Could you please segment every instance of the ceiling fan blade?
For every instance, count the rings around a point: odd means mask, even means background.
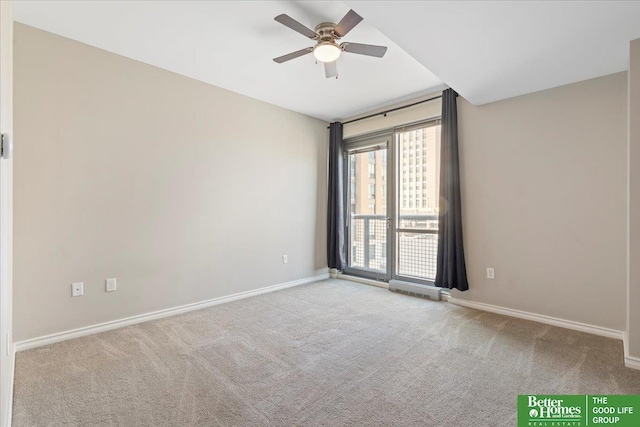
[[[275,17],[274,19],[278,22],[307,37],[313,39],[317,37],[317,34],[312,30],[308,28],[292,18],[285,14],[282,14]]]
[[[324,63],[325,73],[326,78],[330,78],[335,77],[338,75],[337,64],[337,59],[336,61]]]
[[[386,54],[387,48],[386,46],[381,46],[365,44],[355,43],[342,43],[342,47],[345,52],[353,53],[381,58]]]
[[[334,33],[339,37],[343,37],[355,27],[359,23],[364,19],[354,11],[350,10],[341,20],[334,29]]]
[[[281,63],[294,59],[312,52],[313,48],[307,48],[297,51],[272,59],[277,63]]]

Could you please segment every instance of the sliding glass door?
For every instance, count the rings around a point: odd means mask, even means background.
[[[382,280],[387,280],[389,276],[389,236],[390,218],[388,210],[389,200],[388,147],[391,140],[391,135],[351,143],[345,155],[347,168],[347,219],[346,223],[348,240],[347,256],[348,260],[348,272],[362,276]]]
[[[347,218],[346,224],[348,240],[346,273],[385,281],[394,278],[422,283],[431,283],[435,277],[436,267],[439,198],[440,124],[438,119],[409,127],[401,128],[382,134],[345,141]]]

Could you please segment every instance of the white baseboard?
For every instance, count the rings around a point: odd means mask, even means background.
[[[13,419],[13,384],[15,376],[16,370],[16,348],[15,344],[11,344],[11,372],[9,382],[11,392],[9,394],[9,405],[7,411],[7,421],[5,425],[8,427],[11,427],[11,422]]]
[[[636,369],[640,369],[640,358],[629,355],[628,342],[628,334],[625,330],[623,342],[624,346],[624,358],[625,366],[629,368]]]
[[[624,364],[627,368],[640,369],[640,358],[629,356],[627,332],[597,326],[558,318],[493,305],[449,297],[448,301],[454,304],[467,307],[495,313],[528,320],[560,327],[615,339],[623,340],[624,356]]]
[[[134,316],[85,327],[26,340],[15,343],[15,351],[17,352],[76,338],[140,323],[163,318],[209,307],[216,305],[238,300],[284,289],[318,281],[324,280],[329,278],[329,273],[319,275],[248,291],[176,307]]]
[[[2,415],[1,425],[7,427],[11,427],[12,421],[13,399],[14,378],[15,372],[15,345],[11,344],[10,347],[10,355],[11,357],[9,382],[11,391],[8,396],[7,409],[6,413]]]
[[[389,289],[388,283],[375,280],[366,278],[363,278],[342,273],[338,273],[336,277],[340,279],[347,280],[360,283],[385,289]]]
[[[639,358],[627,356],[625,358],[625,367],[633,369],[640,370],[640,358]]]
[[[458,305],[481,310],[542,323],[601,336],[625,341],[625,332],[597,326],[573,321],[509,308],[471,301],[466,300],[453,297],[449,297],[449,302]]]

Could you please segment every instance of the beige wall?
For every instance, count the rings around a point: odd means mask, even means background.
[[[452,292],[455,297],[621,330],[625,329],[626,301],[626,265],[627,77],[625,72],[599,78],[477,107],[459,98],[459,122],[465,247],[470,288],[468,292]],[[486,267],[495,267],[495,280],[486,279]]]
[[[15,179],[15,338],[20,340],[311,276],[325,271],[326,123],[28,27],[16,24],[16,133],[17,147]],[[626,72],[477,107],[459,98],[460,138],[467,264],[471,289],[457,297],[621,330],[625,329],[626,297]],[[439,101],[344,127],[348,137],[439,115]],[[69,283],[83,280],[86,296],[71,299]],[[105,294],[103,280],[108,277],[118,277],[118,292]],[[496,280],[486,280],[485,267],[496,268]],[[288,253],[290,263],[282,266],[280,256]]]
[[[15,42],[15,276],[14,315],[16,341],[277,284],[326,272],[325,225],[327,123],[16,23]],[[84,281],[85,296],[71,298],[70,283]],[[104,293],[104,279],[117,277],[118,292]],[[290,263],[282,265],[281,255],[288,254]]]
[[[640,258],[640,38],[631,42],[630,51],[629,77],[628,81],[629,89],[628,93],[629,109],[629,215],[629,263],[628,332],[628,345],[629,355],[636,358],[640,357],[640,262],[637,262]]]
[[[465,247],[470,288],[467,292],[452,291],[455,297],[589,324],[621,331],[626,330],[626,272],[627,74],[620,73],[473,108],[464,98],[458,98]],[[395,113],[345,125],[345,137],[356,136],[440,115],[441,102],[435,101]],[[486,267],[495,267],[495,280],[486,279]],[[640,353],[640,331],[637,345]]]

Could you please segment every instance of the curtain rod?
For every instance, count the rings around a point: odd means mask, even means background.
[[[341,124],[343,125],[374,117],[380,115],[386,116],[389,113],[394,112],[400,110],[431,101],[442,98],[442,94],[431,98],[406,105],[387,110],[372,114],[362,117],[344,122]]]

